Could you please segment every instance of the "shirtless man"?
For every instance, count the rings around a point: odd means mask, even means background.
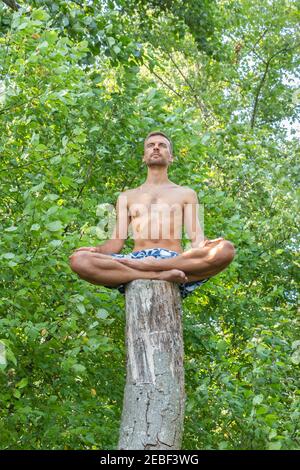
[[[197,194],[193,189],[175,184],[168,177],[168,167],[173,161],[172,144],[169,138],[162,132],[152,132],[145,138],[143,160],[149,169],[145,183],[138,187],[121,193],[118,198],[116,208],[117,221],[111,239],[95,247],[83,247],[76,249],[70,257],[70,268],[83,279],[93,284],[102,285],[109,288],[118,288],[123,294],[126,283],[138,279],[164,280],[179,283],[182,298],[206,281],[226,268],[234,258],[235,250],[231,242],[222,238],[211,240],[205,239],[198,217],[198,203]],[[129,225],[133,230],[134,251],[128,255],[119,254],[127,238]],[[191,249],[184,252],[181,245],[181,237],[183,225],[191,241]]]

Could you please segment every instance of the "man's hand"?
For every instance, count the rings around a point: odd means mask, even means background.
[[[218,238],[210,240],[208,239],[202,241],[198,246],[198,248],[203,248],[208,246],[212,244],[216,244],[225,239],[221,237]]]

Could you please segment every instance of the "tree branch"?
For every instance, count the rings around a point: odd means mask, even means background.
[[[250,127],[252,130],[254,127],[255,122],[258,106],[258,102],[260,93],[264,83],[265,82],[269,67],[271,59],[269,59],[266,64],[264,72],[256,91],[255,97],[253,110],[251,118]]]
[[[172,86],[170,85],[155,72],[149,68],[146,64],[144,64],[148,70],[152,73],[168,88],[174,93],[182,99],[184,99],[184,97],[179,93],[175,90],[174,90]]]
[[[167,51],[165,51],[167,55],[175,67],[183,78],[185,82],[191,90],[195,99],[197,104],[201,110],[204,114],[207,114],[207,110],[203,105],[199,99],[197,95],[197,93],[194,87],[183,73],[182,71],[174,60],[172,54]]]
[[[21,5],[20,5],[14,0],[3,0],[3,1],[7,6],[15,11],[18,11],[21,7]]]
[[[269,58],[265,63],[265,68],[264,72],[257,89],[255,97],[253,111],[252,113],[250,126],[252,130],[254,128],[255,122],[258,106],[258,102],[260,93],[266,79],[266,78],[269,68],[271,61],[278,55],[282,53],[290,51],[298,47],[300,43],[297,43],[290,47],[286,47],[289,45],[287,44],[282,48],[277,51],[272,55]]]

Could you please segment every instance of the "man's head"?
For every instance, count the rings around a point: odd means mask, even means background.
[[[148,134],[144,142],[144,153],[143,160],[148,167],[155,166],[169,166],[173,160],[172,149],[172,142],[163,132],[155,131]]]

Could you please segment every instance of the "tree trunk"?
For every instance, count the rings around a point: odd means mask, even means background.
[[[126,331],[127,373],[118,450],[128,450],[149,449],[153,450],[166,449],[181,449],[183,429],[185,393],[184,388],[183,346],[181,297],[178,286],[172,282],[151,280],[136,280],[128,284],[126,288]]]

